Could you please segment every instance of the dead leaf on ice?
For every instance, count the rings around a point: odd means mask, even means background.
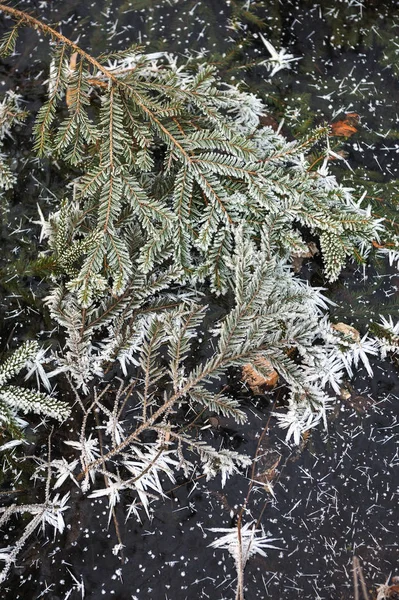
[[[262,390],[266,387],[272,387],[276,385],[278,381],[278,374],[274,369],[271,363],[265,358],[259,358],[254,361],[254,366],[266,371],[267,375],[263,375],[255,370],[251,364],[244,365],[242,372],[243,376],[243,380],[247,383],[254,394],[262,393]]]
[[[333,329],[343,334],[348,337],[349,337],[355,342],[359,342],[360,340],[360,334],[358,330],[357,330],[353,327],[341,322],[338,323],[330,325]]]
[[[302,266],[303,261],[307,258],[311,258],[319,254],[319,250],[314,242],[310,242],[306,245],[308,246],[308,250],[306,251],[294,253],[292,256],[292,263],[294,272],[297,273],[299,272]]]
[[[383,584],[377,589],[377,593],[376,600],[384,600],[388,599],[393,600],[399,600],[399,585],[389,585]]]
[[[358,132],[357,126],[359,123],[360,116],[356,113],[346,113],[345,117],[341,120],[335,122],[330,125],[331,129],[331,135],[339,137],[349,137]]]
[[[281,455],[276,451],[270,450],[262,455],[257,465],[256,471],[254,477],[255,480],[267,486],[269,484],[274,480],[277,474],[277,469],[281,460]]]

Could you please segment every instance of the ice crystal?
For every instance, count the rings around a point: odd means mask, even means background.
[[[270,58],[265,61],[268,66],[270,70],[270,77],[272,77],[281,70],[286,69],[291,69],[291,63],[296,61],[301,60],[301,57],[296,57],[283,48],[281,48],[278,52],[271,43],[259,32],[259,35],[268,52],[270,53]]]
[[[238,529],[237,527],[233,529],[229,528],[211,528],[208,530],[214,533],[223,534],[211,543],[209,547],[220,549],[227,549],[234,559],[237,569],[243,570],[247,562],[253,555],[258,554],[262,556],[267,556],[265,549],[272,549],[280,550],[280,548],[271,543],[279,540],[265,534],[264,528],[258,529],[253,521],[248,522]]]

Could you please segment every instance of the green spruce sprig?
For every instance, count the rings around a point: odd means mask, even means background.
[[[13,385],[8,383],[14,376],[19,374],[29,361],[35,358],[39,349],[37,342],[33,341],[29,341],[22,344],[0,367],[0,420],[6,428],[11,429],[14,433],[19,430],[17,413],[21,413],[25,414],[31,412],[38,414],[42,414],[56,419],[62,421],[68,417],[70,413],[70,408],[68,404],[44,393]]]

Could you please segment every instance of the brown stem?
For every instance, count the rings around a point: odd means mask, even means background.
[[[173,396],[150,417],[143,423],[132,433],[116,447],[111,450],[105,455],[89,464],[85,468],[82,472],[78,474],[77,479],[81,480],[85,477],[89,470],[98,467],[98,465],[102,463],[121,451],[133,441],[138,439],[139,435],[146,429],[150,427],[165,411],[175,403],[177,397]]]
[[[114,83],[118,82],[116,77],[98,61],[69,39],[48,25],[44,23],[27,13],[3,4],[0,4],[0,11],[10,15],[14,19],[41,31],[46,35],[50,35],[52,39],[55,39],[67,45],[100,71],[105,76]]]
[[[115,507],[112,507],[112,514],[115,531],[118,542],[121,548],[121,561],[124,565],[125,561],[123,550],[123,547],[122,538],[121,538],[119,525],[116,514]],[[104,456],[103,448],[103,444],[102,433],[100,428],[99,417],[97,411],[95,414],[96,425],[98,436],[101,456],[102,460]],[[108,487],[109,479],[105,473],[103,474],[105,487]],[[105,461],[104,463],[104,470],[105,468]]]
[[[246,357],[251,355],[250,351],[237,356],[224,358],[223,354],[217,363],[208,365],[199,375],[186,383],[186,385],[177,392],[166,402],[161,406],[143,423],[117,446],[112,449],[104,456],[104,460],[108,460],[120,452],[138,438],[143,431],[150,428],[154,423],[180,399],[184,397],[190,389],[199,383],[200,381],[205,379],[215,371],[223,366],[237,362]],[[87,465],[82,472],[78,474],[77,478],[79,481],[83,479],[91,469],[98,467],[103,461],[103,457],[98,459]],[[262,347],[257,350],[262,351]]]
[[[257,447],[252,465],[250,483],[248,490],[247,495],[244,501],[238,514],[237,523],[237,529],[241,532],[242,522],[245,510],[248,504],[251,493],[256,480],[255,477],[256,463],[261,449],[261,445],[265,435],[268,431],[272,415],[277,399],[275,398],[272,405],[266,424],[258,441]]]

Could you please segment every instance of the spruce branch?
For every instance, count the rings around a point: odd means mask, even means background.
[[[8,384],[9,380],[23,369],[31,359],[35,358],[39,350],[38,343],[33,341],[23,343],[0,367],[0,418],[11,431],[18,430],[18,425],[16,417],[18,411],[25,413],[32,411],[38,414],[43,414],[57,419],[61,421],[67,418],[70,413],[70,408],[67,403],[56,399],[47,394]]]
[[[0,4],[0,11],[1,11],[9,15],[20,24],[27,25],[36,30],[40,31],[46,35],[50,36],[53,41],[60,42],[79,54],[84,59],[98,70],[106,77],[115,83],[117,81],[116,77],[98,61],[69,39],[45,23],[34,17],[28,13],[19,10],[4,4]]]

